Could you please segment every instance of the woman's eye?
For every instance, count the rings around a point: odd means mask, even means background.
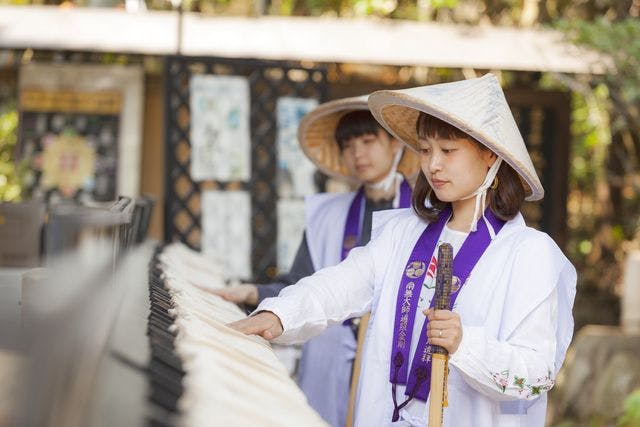
[[[449,154],[455,151],[455,149],[442,149],[443,153],[448,154]]]
[[[423,155],[427,155],[431,153],[431,149],[425,148],[421,148],[423,149],[420,149],[421,154]]]

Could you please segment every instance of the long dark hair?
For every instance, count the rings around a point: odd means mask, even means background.
[[[503,220],[510,220],[519,212],[525,197],[525,190],[518,174],[511,166],[504,161],[499,168],[496,177],[498,181],[498,189],[490,188],[487,193],[487,199],[491,210],[497,217]],[[412,195],[412,205],[414,210],[419,217],[430,222],[436,221],[440,213],[449,203],[438,200],[423,172],[420,170]],[[416,123],[417,134],[420,139],[432,138],[453,139],[466,139],[475,143],[481,150],[488,150],[488,148],[466,133],[444,121],[425,113],[421,112]],[[424,205],[428,198],[429,206]]]

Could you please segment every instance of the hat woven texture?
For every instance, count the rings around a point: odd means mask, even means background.
[[[322,104],[307,114],[302,120],[298,129],[298,140],[304,153],[321,171],[330,176],[345,180],[356,181],[355,177],[350,174],[342,158],[342,154],[334,135],[338,123],[342,116],[353,111],[363,110],[370,111],[367,101],[368,95],[363,96],[340,99]],[[417,155],[406,149],[398,166],[398,172],[409,178],[418,173],[419,165]]]
[[[400,90],[384,90],[375,92],[369,96],[369,108],[376,119],[393,135],[419,153],[418,138],[416,124],[420,111],[433,116],[454,126],[483,144],[510,165],[519,175],[525,188],[526,200],[538,200],[543,198],[544,190],[536,172],[524,142],[497,78],[490,73],[479,78]]]

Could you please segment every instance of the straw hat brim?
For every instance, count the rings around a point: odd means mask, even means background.
[[[500,157],[518,173],[525,190],[526,200],[538,200],[543,198],[544,192],[537,177],[532,175],[526,166],[512,156],[507,148],[480,130],[475,128],[462,119],[423,99],[414,97],[404,93],[389,91],[379,91],[373,93],[369,98],[369,107],[376,120],[384,126],[394,137],[403,142],[415,152],[419,153],[418,135],[416,125],[420,112],[424,112],[448,123],[474,138]]]
[[[342,180],[346,180],[359,185],[359,182],[356,177],[350,174],[342,158],[342,154],[334,135],[338,123],[344,115],[353,111],[369,111],[366,95],[358,97],[346,98],[328,102],[321,105],[306,115],[300,123],[298,130],[298,138],[302,151],[316,166],[320,170],[327,175]],[[416,154],[406,149],[398,166],[398,171],[408,178],[414,177],[419,169],[419,160]]]

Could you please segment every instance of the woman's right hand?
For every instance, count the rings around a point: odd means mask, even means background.
[[[279,317],[271,311],[262,311],[254,315],[246,318],[226,325],[244,334],[261,336],[267,340],[271,340],[280,336],[283,332],[283,327]]]

